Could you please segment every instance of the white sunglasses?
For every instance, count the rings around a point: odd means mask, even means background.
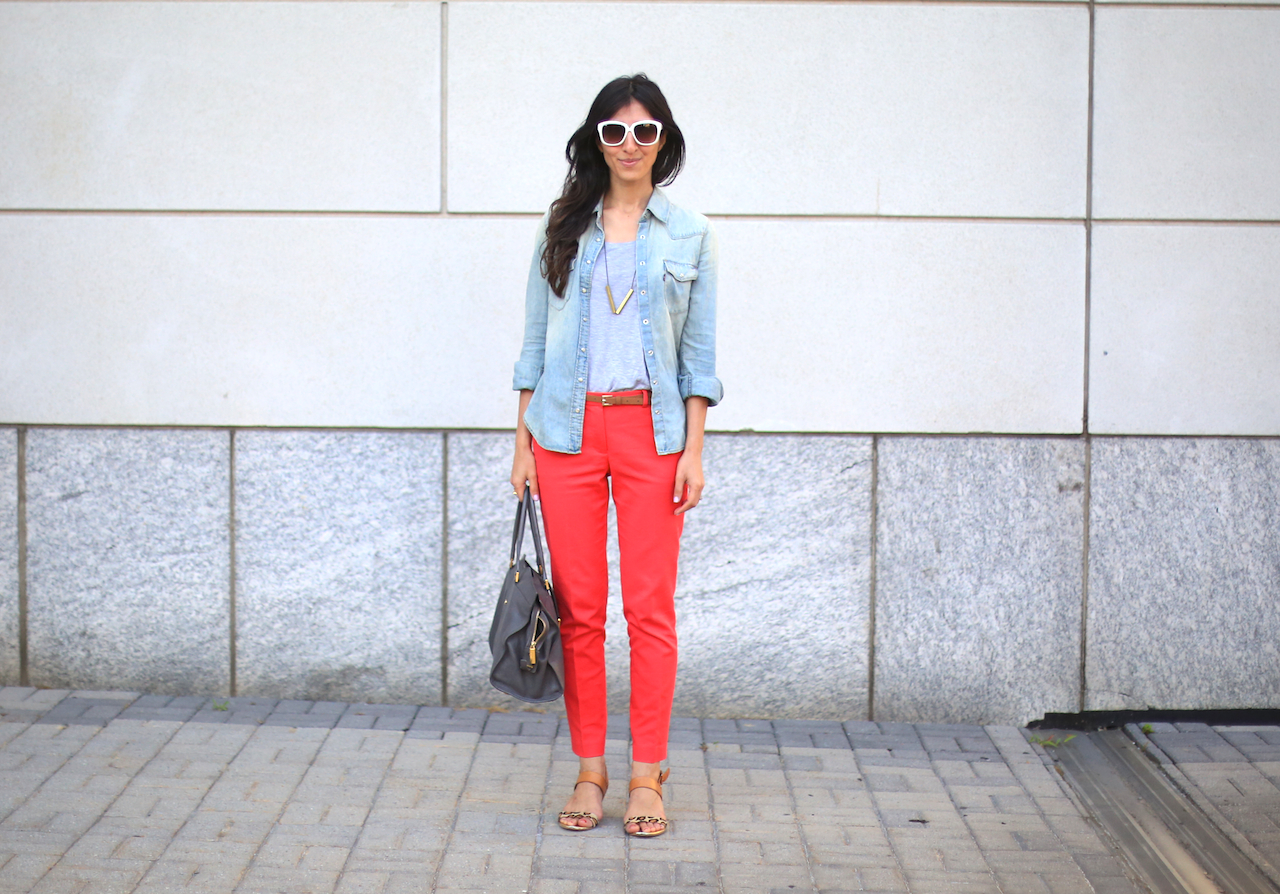
[[[597,128],[600,141],[607,146],[619,146],[624,143],[628,135],[632,136],[638,146],[652,146],[659,141],[662,129],[661,122],[654,120],[643,120],[628,124],[614,119],[598,123]]]

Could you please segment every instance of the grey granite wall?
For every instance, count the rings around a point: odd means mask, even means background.
[[[866,715],[870,574],[871,440],[868,436],[716,435],[708,437],[703,457],[707,486],[702,504],[689,515],[683,540],[677,603],[682,651],[675,710],[686,715],[851,718]]]
[[[228,434],[222,430],[32,429],[27,434],[29,651],[31,684],[36,686],[136,690],[168,694],[225,693],[229,685],[229,619]]]
[[[20,679],[19,652],[18,572],[17,487],[18,476],[17,455],[17,430],[13,428],[0,428],[0,685],[16,685]]]
[[[1089,578],[1081,701],[1085,445],[1080,439],[984,436],[879,436],[872,568],[872,438],[864,436],[713,434],[707,439],[705,501],[687,520],[677,592],[682,658],[675,710],[683,715],[860,718],[894,721],[1021,723],[1049,712],[1132,707],[1280,707],[1280,439],[1098,437],[1092,443]],[[487,627],[508,551],[514,505],[508,484],[511,433],[31,428],[27,433],[29,673],[33,685],[194,694],[229,692],[235,651],[237,692],[244,695],[524,708],[488,686]],[[0,681],[18,681],[17,431],[0,427]],[[618,589],[616,545],[611,544],[612,586],[607,647],[612,710],[627,709],[629,660]]]
[[[442,436],[436,433],[275,431],[239,431],[236,436],[236,561],[237,681],[239,694],[327,700],[438,704],[441,697],[441,656]]]
[[[863,716],[866,709],[869,570],[870,439],[865,437],[757,436],[711,435],[703,457],[708,486],[702,504],[687,517],[677,595],[681,654],[675,713],[706,716]],[[495,692],[487,682],[489,655],[486,639],[501,569],[506,566],[515,508],[508,479],[512,445],[510,433],[449,435],[449,596],[450,704],[509,706],[518,704]],[[619,588],[616,540],[611,516],[609,553],[611,585],[606,651],[612,710],[625,712],[629,697],[629,658]]]
[[[1274,439],[1174,438],[1098,438],[1093,441],[1089,611],[1087,649],[1087,709],[1145,708],[1280,707],[1280,442]]]
[[[878,515],[877,531],[875,720],[920,722],[1023,723],[1051,711],[1078,711],[1083,558],[1084,444],[1081,440],[1001,437],[882,437],[879,442]]]
[[[514,434],[505,433],[449,433],[448,438],[448,503],[449,507],[448,576],[448,696],[450,706],[518,707],[521,703],[494,690],[487,681],[491,658],[487,638],[502,577],[507,567],[516,504],[509,481]]]

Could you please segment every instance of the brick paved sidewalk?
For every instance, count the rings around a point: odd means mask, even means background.
[[[475,892],[547,894],[696,891],[748,894],[808,892],[1002,892],[1016,894],[1138,891],[1120,860],[1086,820],[1039,748],[1009,727],[740,720],[680,719],[674,723],[666,804],[673,830],[659,839],[631,840],[622,835],[627,732],[623,721],[612,723],[607,754],[616,779],[601,828],[589,833],[565,833],[554,822],[577,769],[558,715],[248,699],[179,698],[10,688],[0,695],[0,892],[263,892]]]

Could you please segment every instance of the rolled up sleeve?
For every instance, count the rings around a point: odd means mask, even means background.
[[[678,381],[681,399],[686,400],[693,395],[706,398],[710,406],[716,406],[723,398],[723,386],[715,371],[717,282],[718,276],[718,245],[714,231],[709,224],[699,252],[698,275],[691,286],[688,313],[680,339]]]
[[[550,287],[541,271],[541,255],[545,239],[545,218],[537,238],[530,266],[526,290],[524,335],[520,356],[514,367],[513,390],[534,390],[541,379],[544,370],[548,299]]]

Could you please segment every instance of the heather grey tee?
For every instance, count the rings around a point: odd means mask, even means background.
[[[651,389],[641,337],[641,320],[636,293],[632,295],[619,314],[613,314],[605,287],[606,267],[604,252],[608,253],[607,270],[615,304],[621,305],[627,294],[635,285],[636,242],[617,243],[606,242],[593,272],[590,295],[590,314],[588,346],[588,391],[598,393]]]

